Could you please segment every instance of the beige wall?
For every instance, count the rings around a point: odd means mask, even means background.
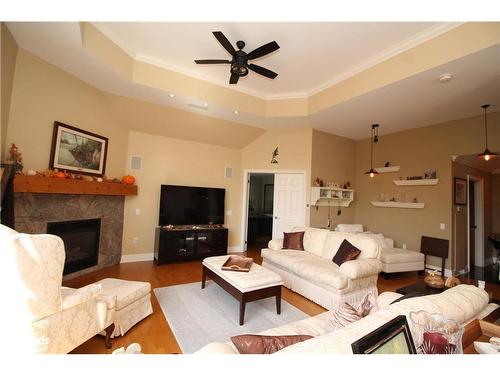
[[[158,210],[161,184],[215,187],[226,189],[225,209],[232,211],[230,216],[225,215],[225,224],[229,231],[229,246],[238,246],[240,241],[239,230],[241,211],[241,151],[236,149],[153,135],[131,131],[128,138],[128,156],[137,155],[142,157],[142,170],[126,170],[136,176],[139,192],[137,196],[127,198],[125,205],[125,231],[123,249],[123,254],[151,253],[154,247],[154,231],[158,223]],[[233,178],[225,178],[225,167],[233,167]],[[133,241],[134,236],[138,238],[138,244],[134,246]],[[140,215],[135,214],[136,209],[140,209]]]
[[[382,174],[372,179],[363,174],[370,167],[370,144],[368,139],[356,142],[356,185],[355,222],[364,223],[368,230],[384,233],[388,237],[394,238],[396,245],[400,246],[404,243],[411,249],[419,249],[421,235],[425,235],[452,240],[452,188],[451,155],[473,154],[484,150],[483,116],[468,118],[396,133],[380,136],[380,141],[375,147],[374,166],[382,166],[387,160],[393,165],[401,165],[401,172]],[[417,196],[418,201],[427,203],[424,209],[375,208],[369,202],[379,199],[380,192],[394,198],[404,192],[408,201]],[[424,171],[432,168],[436,169],[440,184],[432,186],[397,187],[391,180],[407,176],[422,175]],[[489,130],[490,150],[500,150],[500,127],[491,126]],[[500,112],[490,113],[489,122],[493,124],[500,122]],[[439,260],[430,258],[430,264],[439,265]],[[438,229],[441,222],[445,224],[446,230]],[[451,264],[450,259],[453,255],[451,252],[447,264],[448,269]],[[383,123],[381,127],[383,133]]]
[[[492,232],[500,236],[500,173],[492,174]]]
[[[2,21],[1,26],[1,100],[0,139],[0,161],[3,161],[6,156],[6,142],[12,93],[12,90],[18,50],[17,44],[10,32]]]
[[[338,183],[341,186],[348,181],[354,189],[355,167],[355,141],[328,133],[316,130],[313,130],[312,141],[312,159],[310,183],[313,187],[317,176],[325,182],[329,181]],[[341,213],[339,216],[337,207],[311,207],[310,218],[310,225],[314,227],[327,227],[328,215],[330,211],[331,222],[330,229],[334,229],[337,224],[342,223],[354,223],[354,206],[352,203],[350,207],[341,207]]]
[[[484,256],[483,260],[488,260],[492,255],[492,249],[488,239],[492,229],[492,200],[492,174],[458,163],[452,162],[452,172],[453,182],[455,177],[465,179],[469,176],[475,177],[483,179],[483,216],[482,220],[483,224]],[[460,270],[464,269],[467,262],[467,255],[468,251],[467,244],[467,233],[469,229],[467,219],[467,206],[454,206],[452,209],[452,219],[454,223],[455,234],[454,239],[455,244],[454,248],[455,254],[454,265],[454,269]],[[478,266],[482,264],[473,263]]]

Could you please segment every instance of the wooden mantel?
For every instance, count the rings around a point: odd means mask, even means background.
[[[69,194],[104,195],[119,195],[124,196],[137,195],[137,185],[128,185],[116,183],[85,181],[70,179],[66,179],[34,176],[16,175],[14,182],[14,192],[31,193]]]

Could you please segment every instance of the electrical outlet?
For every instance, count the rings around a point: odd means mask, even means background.
[[[406,243],[404,243],[403,242],[402,247],[405,251],[407,248],[407,247]]]
[[[138,215],[142,214],[141,213],[141,212],[140,208],[136,208],[135,210],[135,214]]]
[[[440,230],[445,230],[445,223],[440,223]]]
[[[226,216],[231,216],[232,214],[232,210],[226,210]]]
[[[139,242],[139,237],[134,237],[132,241],[133,245],[137,245]]]

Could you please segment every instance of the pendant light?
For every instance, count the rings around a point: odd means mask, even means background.
[[[485,134],[485,150],[482,154],[478,154],[479,158],[485,161],[488,161],[498,156],[497,155],[496,153],[492,152],[488,149],[488,144],[487,123],[487,109],[490,105],[488,104],[486,104],[481,106],[484,110],[484,114]]]
[[[371,128],[371,137],[370,141],[371,149],[371,159],[370,170],[367,172],[364,173],[368,175],[372,178],[376,175],[378,175],[377,171],[373,169],[373,145],[378,142],[378,130],[379,124],[373,124]]]

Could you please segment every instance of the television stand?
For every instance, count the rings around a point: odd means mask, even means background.
[[[154,259],[157,265],[168,263],[187,261],[200,260],[207,257],[227,254],[228,230],[221,225],[190,225],[157,227],[155,231],[155,246]]]

